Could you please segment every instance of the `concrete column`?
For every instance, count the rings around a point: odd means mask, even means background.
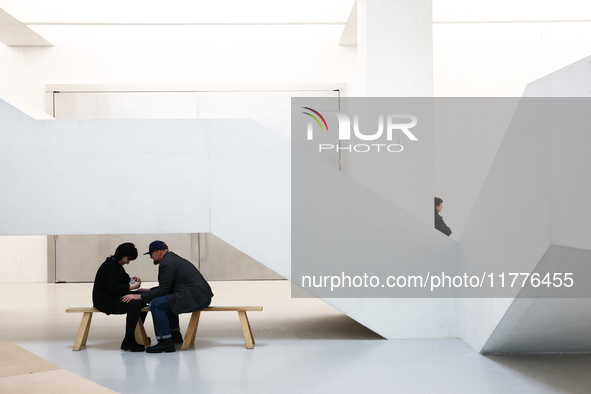
[[[370,97],[431,97],[433,92],[432,51],[432,7],[431,0],[357,0],[357,36],[359,71],[359,78],[353,92],[353,96]],[[434,222],[433,213],[434,155],[433,130],[423,130],[416,150],[411,153],[410,149],[403,154],[388,157],[387,161],[378,162],[369,157],[360,155],[343,155],[342,159],[344,172],[351,177],[432,226]],[[386,168],[393,170],[388,178],[381,176]]]
[[[358,30],[358,48],[360,79],[360,95],[371,97],[430,97],[433,93],[433,53],[432,26],[432,0],[357,0]]]

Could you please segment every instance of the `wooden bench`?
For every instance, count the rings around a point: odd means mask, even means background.
[[[263,306],[211,306],[199,311],[192,313],[182,346],[182,350],[187,350],[190,345],[194,344],[199,320],[201,312],[218,311],[233,311],[238,312],[239,317],[247,349],[253,349],[255,343],[254,339],[247,315],[246,311],[263,311]]]
[[[194,344],[200,316],[200,312],[211,311],[229,311],[238,312],[243,334],[247,349],[253,349],[255,342],[246,312],[251,311],[263,311],[263,306],[211,306],[200,311],[192,313],[182,346],[182,350],[187,350],[190,345]],[[66,313],[83,313],[82,319],[74,345],[73,351],[79,351],[85,345],[87,340],[93,313],[101,311],[92,307],[71,307],[66,309]],[[139,318],[135,333],[137,343],[142,343],[146,346],[149,344],[147,335],[142,322]],[[141,312],[147,312],[150,308],[143,308]]]
[[[87,340],[93,313],[98,312],[102,312],[93,307],[71,307],[66,309],[66,313],[83,313],[81,322],[75,342],[73,349],[73,351],[79,351],[85,345]],[[135,331],[136,342],[141,344],[142,343],[146,346],[150,344],[142,322],[140,317]],[[148,312],[150,308],[142,308],[141,312]]]

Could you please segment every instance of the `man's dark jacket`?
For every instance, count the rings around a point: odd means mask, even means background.
[[[110,314],[117,303],[122,299],[123,295],[130,293],[130,278],[121,264],[111,258],[107,258],[105,262],[99,268],[96,275],[93,288],[93,306],[106,314]]]
[[[142,294],[142,300],[148,302],[157,297],[166,296],[169,304],[173,312],[177,314],[191,311],[209,301],[213,296],[212,290],[206,280],[192,263],[172,252],[168,251],[159,264],[159,269],[158,278],[159,286],[153,288],[148,292]]]

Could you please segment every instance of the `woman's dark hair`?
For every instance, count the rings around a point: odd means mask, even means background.
[[[118,246],[114,254],[110,257],[117,262],[121,261],[126,256],[130,258],[130,260],[135,260],[138,256],[138,252],[134,244],[127,242],[129,243],[124,243]]]
[[[441,198],[437,197],[434,198],[435,207],[439,206],[443,201]]]
[[[436,216],[441,216],[437,210],[437,207],[444,201],[441,198],[435,197],[434,201],[435,203],[434,212]]]

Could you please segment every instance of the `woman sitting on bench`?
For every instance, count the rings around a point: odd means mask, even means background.
[[[107,258],[98,270],[95,278],[93,290],[93,301],[94,307],[106,314],[127,314],[125,336],[121,345],[121,350],[129,350],[133,352],[139,352],[145,350],[144,346],[136,342],[134,334],[140,315],[143,323],[148,312],[141,312],[141,310],[146,304],[140,300],[135,300],[128,303],[122,301],[122,297],[126,294],[148,291],[148,289],[139,289],[141,285],[141,279],[137,277],[130,278],[123,267],[124,265],[137,258],[138,253],[133,243],[123,243],[117,247],[115,254]]]

